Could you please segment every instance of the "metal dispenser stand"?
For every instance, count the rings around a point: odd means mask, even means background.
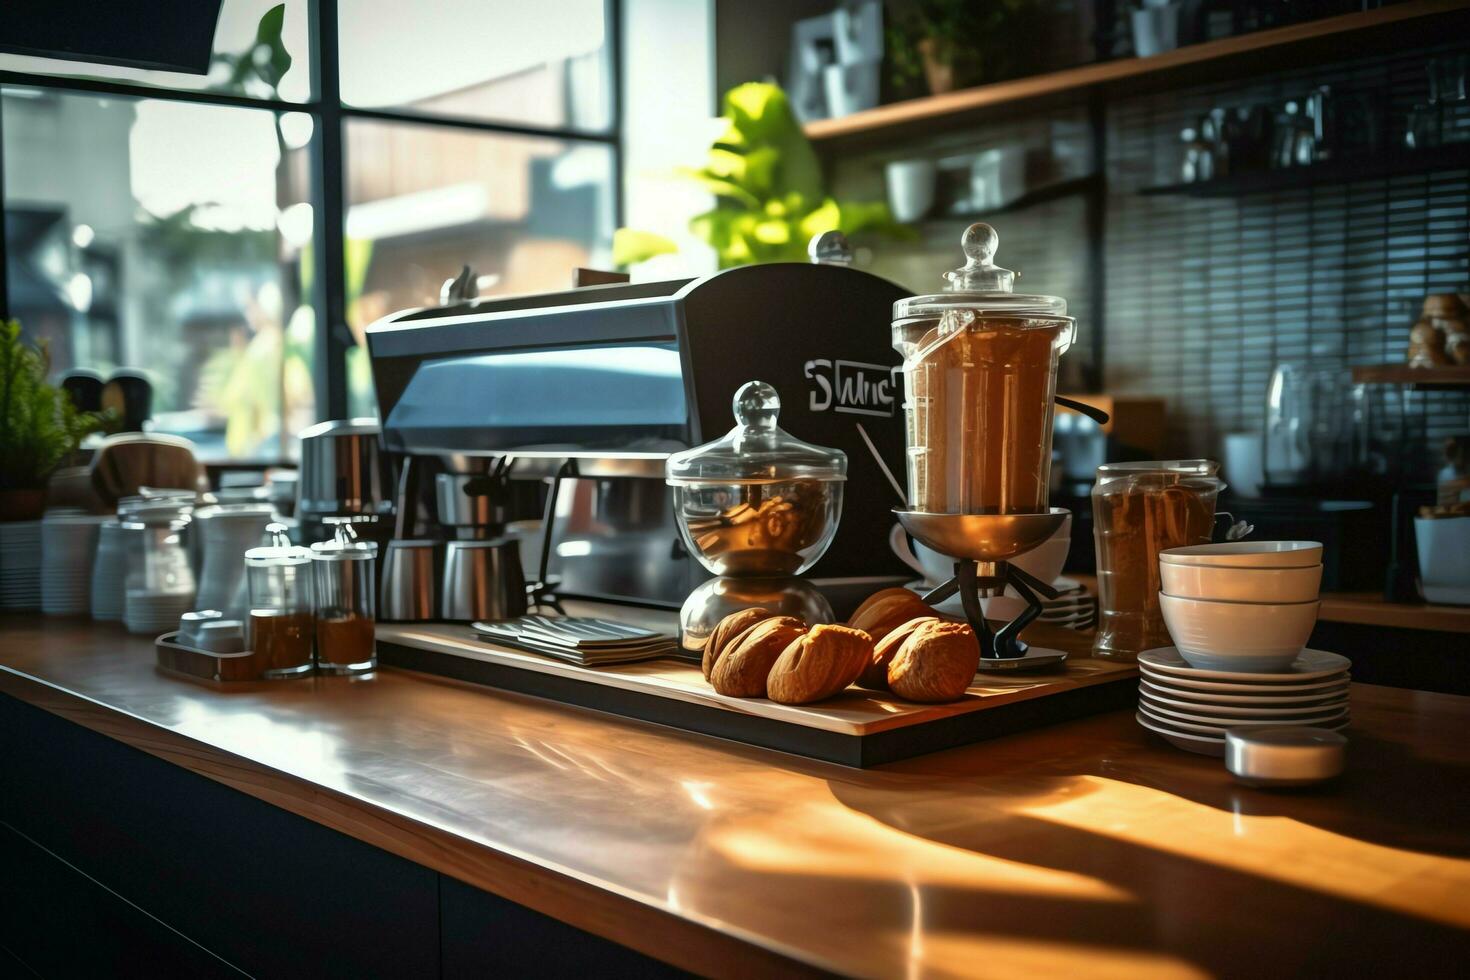
[[[955,576],[922,597],[932,605],[959,594],[966,618],[980,642],[979,671],[1011,671],[1039,669],[1061,665],[1068,655],[1063,651],[1030,646],[1019,639],[1020,632],[1044,610],[1039,596],[1050,599],[1060,594],[1054,588],[1011,564],[1010,559],[1036,548],[1060,529],[1069,512],[1064,508],[1050,508],[1047,513],[1006,515],[937,514],[897,509],[893,513],[910,536],[937,552],[955,558]],[[1008,584],[1029,604],[1019,617],[992,632],[984,616],[979,598],[1001,595]]]

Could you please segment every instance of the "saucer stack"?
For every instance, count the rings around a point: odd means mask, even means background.
[[[130,535],[142,534],[144,526],[138,523],[109,520],[100,525],[92,572],[90,594],[91,616],[97,621],[117,621],[123,619],[126,592],[127,562]]]
[[[40,609],[41,603],[41,520],[13,522],[0,522],[0,610],[15,611]]]
[[[130,633],[154,635],[177,630],[184,613],[191,611],[194,605],[194,592],[151,592],[129,588],[126,593],[123,621]]]
[[[1146,651],[1137,657],[1141,676],[1137,722],[1183,750],[1222,757],[1225,753],[1225,730],[1249,727],[1301,726],[1334,730],[1348,726],[1349,661],[1340,655],[1306,648],[1284,671],[1267,673],[1210,670],[1191,667],[1173,647]]]
[[[100,525],[108,519],[79,512],[51,511],[42,520],[42,562],[41,567],[42,611],[48,615],[84,615],[89,612],[92,571]]]

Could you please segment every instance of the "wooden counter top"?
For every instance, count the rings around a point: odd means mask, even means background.
[[[1470,698],[1355,686],[1349,772],[1334,789],[1275,795],[1234,785],[1217,760],[1180,753],[1139,728],[1127,712],[1112,713],[867,771],[846,769],[401,671],[209,689],[155,673],[151,643],[110,626],[29,616],[0,616],[0,691],[393,853],[691,970],[715,975],[835,972],[860,975],[1111,976],[1299,975],[1458,970],[1470,936]]]

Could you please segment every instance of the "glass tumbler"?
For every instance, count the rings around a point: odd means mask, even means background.
[[[1132,662],[1145,650],[1167,646],[1172,642],[1160,610],[1159,552],[1170,548],[1210,543],[1214,526],[1216,499],[1226,485],[1215,476],[1219,464],[1210,460],[1110,463],[1099,467],[1092,495],[1099,592],[1099,622],[1092,654],[1097,657]]]
[[[246,622],[246,641],[264,677],[274,679],[305,675],[313,671],[313,610],[310,576],[310,553],[306,548],[290,545],[283,525],[271,524],[267,529],[267,544],[247,551],[245,557],[249,615]]]
[[[354,673],[373,669],[376,665],[375,650],[375,543],[356,540],[352,522],[328,520],[337,525],[333,540],[311,545],[311,559],[314,600],[317,666],[324,671],[334,673]]]

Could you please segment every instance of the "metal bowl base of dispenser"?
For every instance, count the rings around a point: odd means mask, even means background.
[[[1063,665],[1068,655],[1061,650],[1029,647],[1018,635],[1044,611],[1040,597],[1056,598],[1056,590],[1011,564],[1009,560],[1037,548],[1061,527],[1069,512],[1064,508],[1050,508],[1048,513],[1005,515],[939,514],[895,509],[895,516],[910,535],[933,550],[955,559],[953,578],[923,596],[930,605],[958,594],[968,620],[980,644],[979,672],[1042,670]],[[1018,618],[993,631],[985,618],[980,601],[981,595],[999,595],[1009,586],[1029,603]]]

